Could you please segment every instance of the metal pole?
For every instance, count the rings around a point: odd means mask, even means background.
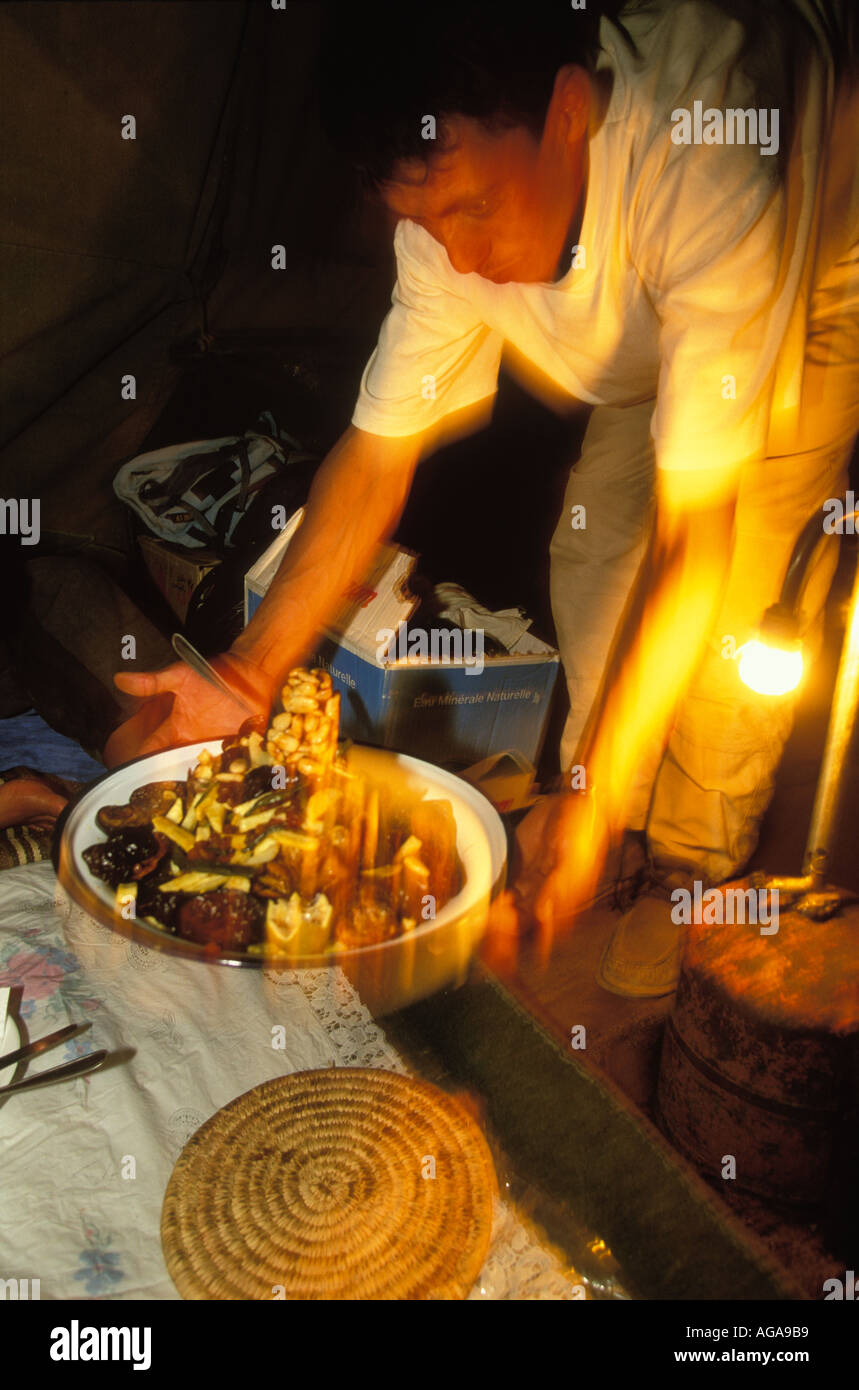
[[[830,863],[848,753],[859,701],[859,563],[857,565],[826,741],[805,853],[804,874],[812,876],[814,889],[823,887]]]

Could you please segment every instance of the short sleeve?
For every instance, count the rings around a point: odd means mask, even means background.
[[[381,328],[378,344],[364,371],[351,423],[357,428],[383,436],[404,436],[425,431],[453,412],[495,394],[504,338],[482,322],[464,293],[462,284],[471,278],[454,272],[442,247],[422,228],[408,220],[399,222],[394,239],[398,276],[392,299],[392,306]]]

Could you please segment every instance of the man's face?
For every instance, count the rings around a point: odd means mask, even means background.
[[[453,268],[460,273],[476,273],[495,282],[549,282],[556,278],[559,263],[569,259],[568,234],[582,192],[585,140],[581,139],[571,151],[569,140],[558,138],[550,112],[541,141],[521,126],[494,132],[468,117],[456,116],[446,121],[444,148],[425,165],[420,161],[401,161],[382,191],[385,204],[399,218],[414,220],[445,248]]]

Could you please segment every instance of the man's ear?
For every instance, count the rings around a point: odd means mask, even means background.
[[[556,75],[549,111],[549,118],[557,134],[566,144],[578,144],[587,134],[592,97],[590,78],[585,68],[570,64],[561,68]]]

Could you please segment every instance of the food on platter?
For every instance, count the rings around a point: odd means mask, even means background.
[[[300,668],[291,672],[282,690],[282,706],[265,734],[249,726],[223,741],[221,753],[201,752],[184,781],[156,781],[133,790],[127,805],[101,807],[95,820],[107,838],[82,852],[91,873],[115,889],[117,914],[140,919],[217,954],[239,949],[266,955],[313,956],[374,945],[407,934],[434,917],[462,886],[462,868],[456,852],[456,825],[450,801],[425,799],[409,778],[372,778],[351,763],[348,749],[339,744],[339,699],[325,670]]]

